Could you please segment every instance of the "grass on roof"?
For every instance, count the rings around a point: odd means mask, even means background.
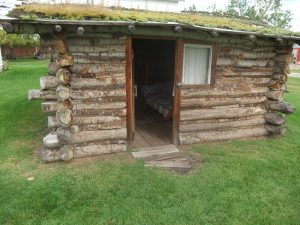
[[[10,13],[11,16],[27,19],[36,19],[43,18],[77,20],[93,20],[116,21],[132,21],[145,22],[149,21],[162,22],[176,22],[184,24],[228,29],[235,30],[248,31],[262,33],[284,35],[296,35],[291,31],[264,24],[259,24],[249,20],[225,17],[224,16],[200,13],[193,14],[189,13],[173,13],[126,9],[106,8],[100,5],[87,5],[65,4],[29,4],[27,5],[21,6]]]

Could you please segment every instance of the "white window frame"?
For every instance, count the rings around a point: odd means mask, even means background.
[[[185,85],[210,85],[211,83],[211,74],[212,62],[213,46],[211,45],[195,44],[191,44],[185,43],[184,46],[183,66],[183,71],[182,84]],[[185,83],[185,65],[186,51],[186,47],[191,47],[201,49],[206,48],[204,49],[209,49],[210,52],[209,57],[208,64],[207,79],[207,83],[198,83],[190,84]]]

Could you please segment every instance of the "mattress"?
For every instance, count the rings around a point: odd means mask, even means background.
[[[173,112],[173,95],[172,97],[173,91],[173,85],[170,81],[165,83],[161,83],[153,85],[148,86],[144,86],[142,90],[144,100],[145,100],[146,104],[158,112],[163,115],[164,119],[169,120],[172,118]]]

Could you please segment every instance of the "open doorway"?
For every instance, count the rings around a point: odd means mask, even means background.
[[[136,39],[132,39],[133,58],[132,65],[133,86],[134,98],[133,137],[132,146],[139,148],[152,147],[162,145],[172,144],[173,116],[174,94],[175,96],[174,85],[175,63],[175,50],[176,42],[172,40]]]

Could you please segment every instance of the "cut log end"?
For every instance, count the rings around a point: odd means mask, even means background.
[[[57,58],[56,62],[58,66],[63,67],[65,67],[70,66],[74,64],[74,60],[73,56],[69,53],[63,53],[65,54],[60,54]]]
[[[40,155],[42,159],[43,162],[53,162],[61,160],[61,154],[59,150],[60,149],[52,149],[44,148],[40,150]]]
[[[58,83],[56,78],[52,76],[44,76],[40,78],[40,82],[41,90],[53,89],[58,86]]]
[[[283,91],[269,91],[266,95],[267,98],[273,100],[279,101],[279,102],[283,101]]]
[[[74,153],[72,149],[66,148],[62,148],[61,153],[61,160],[66,161],[71,161],[73,159],[74,155]]]
[[[265,115],[265,119],[267,123],[274,125],[279,126],[285,123],[285,117],[282,115],[280,115],[276,113],[266,113]]]
[[[14,28],[12,24],[7,22],[4,22],[3,25],[3,29],[8,33],[12,33],[14,30]]]
[[[265,125],[265,126],[268,132],[273,135],[281,135],[285,133],[286,133],[287,129],[286,130],[286,126],[287,125],[283,124],[279,126],[268,124]]]
[[[296,108],[292,105],[286,102],[282,102],[278,103],[270,103],[269,105],[269,109],[273,110],[274,111],[281,112],[287,114],[291,114],[295,112],[296,110]]]
[[[70,95],[70,91],[68,87],[64,86],[58,86],[57,90],[56,88],[56,93],[58,100],[63,101],[69,99]]]
[[[49,133],[46,137],[43,138],[43,140],[45,147],[52,149],[53,148],[57,148],[62,146],[62,142],[60,142],[58,138],[56,133],[54,131],[53,133]]]
[[[58,70],[56,74],[56,78],[59,84],[61,84],[65,85],[70,83],[71,81],[71,73],[68,69],[64,68],[62,68]]]
[[[58,110],[56,114],[56,119],[59,125],[63,126],[64,127],[68,127],[72,124],[73,118],[71,110],[67,109],[63,110]]]

